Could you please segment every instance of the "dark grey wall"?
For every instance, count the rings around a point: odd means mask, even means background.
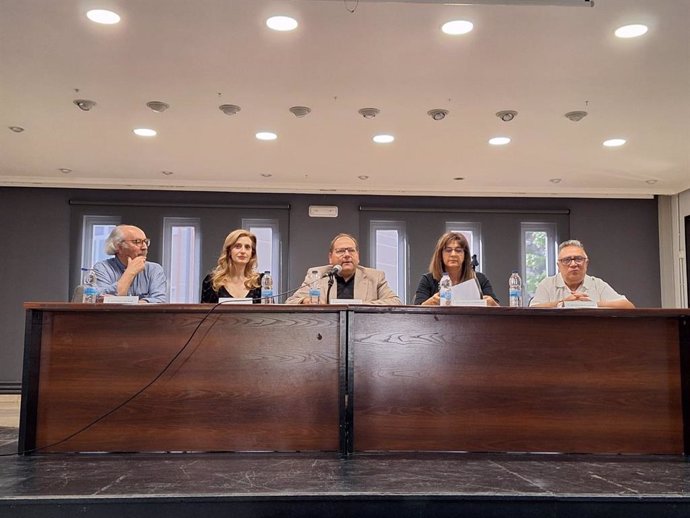
[[[285,221],[289,231],[283,236],[286,279],[284,285],[296,288],[303,279],[308,266],[326,263],[328,243],[337,232],[347,232],[360,236],[363,263],[368,256],[367,237],[362,228],[371,211],[360,212],[360,206],[385,208],[404,213],[412,209],[433,209],[435,216],[429,217],[425,211],[410,217],[407,229],[412,240],[434,242],[443,230],[428,221],[467,219],[443,214],[444,210],[478,211],[498,209],[517,212],[568,210],[569,234],[558,238],[577,238],[585,242],[591,259],[590,273],[604,278],[641,307],[660,307],[660,295],[657,200],[510,198],[440,198],[418,197],[312,195],[159,191],[0,188],[0,215],[5,223],[0,231],[0,242],[4,249],[0,278],[2,297],[0,301],[0,390],[16,390],[21,377],[25,301],[68,301],[74,282],[71,271],[78,267],[79,206],[70,204],[70,200],[92,203],[126,203],[138,207],[130,216],[151,235],[150,227],[160,226],[155,207],[164,206],[166,215],[193,215],[205,220],[202,266],[206,269],[214,264],[226,233],[239,226],[238,213],[248,217],[258,217],[266,211],[229,210],[227,217],[218,217],[212,206],[290,206]],[[502,299],[508,272],[515,266],[516,230],[508,228],[503,217],[486,215],[482,217],[483,229],[505,237],[506,242],[485,243],[485,271]],[[414,290],[431,252],[427,245],[420,245],[422,249],[412,249],[410,290]],[[309,218],[308,205],[337,205],[339,218]],[[161,260],[158,255],[152,251],[152,259]],[[196,203],[205,207],[188,207]],[[168,208],[178,206],[172,214]]]

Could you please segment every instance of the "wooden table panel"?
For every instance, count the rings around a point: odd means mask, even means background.
[[[170,362],[169,368],[146,390],[118,410],[69,440],[42,451],[285,451],[306,450],[335,451],[339,449],[339,409],[340,329],[338,312],[260,311],[230,312],[224,309],[208,318],[189,341],[204,313],[142,312],[135,307],[131,311],[47,312],[44,316],[37,411],[36,447],[57,443],[121,404],[156,378]]]
[[[357,312],[352,329],[355,451],[380,450],[430,450],[625,453],[683,453],[683,431],[678,323],[677,318],[580,316],[572,312],[531,313],[525,310],[513,313],[502,308],[497,311],[395,312]]]

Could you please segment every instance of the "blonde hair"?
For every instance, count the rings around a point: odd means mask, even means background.
[[[231,258],[231,250],[238,240],[243,237],[249,237],[252,243],[252,256],[247,264],[244,272],[246,279],[244,285],[249,290],[259,287],[260,274],[256,271],[257,262],[256,249],[256,236],[250,232],[243,229],[238,229],[229,233],[226,237],[216,266],[211,272],[212,287],[217,292],[225,281],[230,279],[236,273],[236,268]]]
[[[429,270],[432,274],[433,278],[438,281],[441,277],[443,272],[446,271],[443,262],[443,249],[453,242],[458,241],[460,246],[464,251],[464,257],[461,272],[460,283],[475,277],[475,273],[472,267],[471,253],[469,249],[469,243],[463,234],[458,232],[447,232],[441,236],[438,240],[430,261]]]

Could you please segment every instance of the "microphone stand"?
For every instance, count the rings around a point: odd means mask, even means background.
[[[326,303],[330,305],[330,294],[334,281],[334,273],[336,272],[331,271],[328,275],[328,285],[326,297]]]

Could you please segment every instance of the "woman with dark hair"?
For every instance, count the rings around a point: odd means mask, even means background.
[[[475,272],[472,265],[472,259],[467,239],[459,232],[447,232],[439,238],[430,262],[429,272],[421,277],[415,296],[414,305],[439,305],[440,301],[439,294],[439,282],[444,271],[448,273],[453,285],[475,278],[480,286],[483,298],[487,301],[487,305],[498,306],[498,300],[487,277],[479,272]]]
[[[261,298],[261,280],[262,274],[257,273],[256,239],[255,235],[248,231],[241,229],[230,232],[226,237],[216,266],[205,278],[202,284],[201,303],[218,303],[220,298],[252,298],[254,303],[259,303]]]

